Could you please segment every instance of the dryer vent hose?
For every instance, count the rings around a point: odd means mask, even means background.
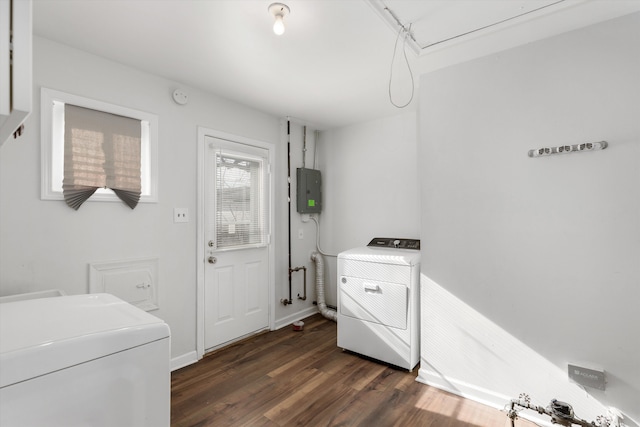
[[[316,268],[316,291],[317,303],[320,313],[327,319],[337,322],[337,311],[328,308],[325,301],[324,265],[324,261],[321,255],[317,252],[313,252],[311,255],[311,260],[314,261]]]

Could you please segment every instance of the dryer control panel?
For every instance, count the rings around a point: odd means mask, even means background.
[[[372,247],[394,248],[397,249],[407,249],[420,250],[420,239],[390,238],[377,238],[372,239],[367,246]]]

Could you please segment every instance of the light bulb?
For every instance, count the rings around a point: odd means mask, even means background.
[[[283,19],[290,11],[289,7],[282,3],[272,3],[268,9],[270,13],[275,19],[273,30],[276,35],[281,35],[285,32],[285,28],[284,24]]]
[[[275,16],[275,21],[273,26],[273,30],[276,35],[281,35],[285,32],[285,28],[282,15],[279,14]]]

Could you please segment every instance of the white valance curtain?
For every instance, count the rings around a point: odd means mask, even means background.
[[[140,120],[67,104],[65,104],[64,165],[63,193],[66,203],[76,211],[98,188],[109,188],[132,209],[138,204],[141,194],[141,124]]]

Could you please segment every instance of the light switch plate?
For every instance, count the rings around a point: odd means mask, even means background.
[[[189,221],[189,213],[188,208],[174,208],[174,223],[188,223]]]

